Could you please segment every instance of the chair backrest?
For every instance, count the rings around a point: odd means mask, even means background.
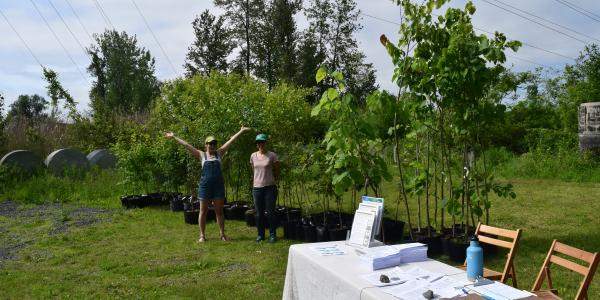
[[[521,234],[521,229],[511,230],[495,227],[483,224],[480,222],[477,227],[475,233],[481,243],[489,244],[508,249],[507,260],[505,264],[502,277],[500,282],[506,282],[512,267],[513,269],[513,262],[517,247]],[[498,237],[502,237],[511,240],[509,241],[488,236],[490,235],[494,235]]]
[[[548,280],[549,289],[552,289],[552,282],[550,276],[550,270],[549,268],[552,263],[578,273],[584,276],[575,299],[587,299],[587,290],[591,282],[599,262],[600,258],[597,252],[593,253],[578,249],[554,240],[552,244],[532,289],[534,291],[539,291],[545,278]],[[554,253],[559,253],[573,258],[581,260],[589,264],[587,267],[580,264],[556,255]]]

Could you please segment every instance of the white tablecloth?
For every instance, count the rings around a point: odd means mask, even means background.
[[[380,288],[369,284],[360,276],[372,272],[368,265],[362,262],[353,248],[346,245],[344,241],[323,243],[299,244],[290,246],[283,295],[283,299],[390,299],[397,299],[389,294],[383,292]],[[421,262],[403,264],[398,267],[402,269],[417,266],[426,270],[447,275],[457,280],[466,280],[466,273],[462,270],[434,260],[429,259]],[[332,256],[321,256],[309,248],[320,245],[332,245],[337,244],[340,249],[344,249],[347,253],[346,255]]]

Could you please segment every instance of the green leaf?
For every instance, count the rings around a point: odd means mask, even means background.
[[[344,80],[344,77],[342,73],[338,71],[335,71],[330,75],[339,82]]]
[[[316,74],[316,82],[319,83],[327,76],[327,69],[323,66],[321,66],[318,70]]]
[[[327,91],[327,95],[330,100],[334,100],[338,98],[339,96],[339,95],[338,91],[334,88],[329,88]]]

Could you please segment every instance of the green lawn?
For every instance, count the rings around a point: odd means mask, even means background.
[[[226,226],[232,242],[222,242],[217,239],[218,232],[214,222],[207,225],[208,243],[197,244],[197,227],[184,224],[182,214],[160,209],[122,210],[115,196],[114,201],[90,199],[81,200],[62,206],[49,218],[42,213],[30,218],[0,216],[0,241],[18,238],[27,242],[14,259],[8,260],[0,268],[0,290],[3,298],[91,297],[184,298],[230,299],[235,298],[271,299],[281,298],[286,268],[288,246],[295,242],[281,240],[276,244],[254,244],[255,230],[238,221],[227,221]],[[498,200],[494,202],[491,224],[508,228],[522,228],[524,232],[515,263],[520,287],[530,289],[553,238],[588,251],[600,251],[600,184],[563,182],[546,180],[513,180],[519,198],[512,200]],[[71,226],[65,231],[55,230],[58,224],[70,224],[76,221],[69,213],[77,210],[79,206],[96,206],[104,209],[97,222],[86,226]],[[554,269],[553,279],[560,293],[567,299],[574,297],[581,276]],[[590,299],[600,298],[600,286],[596,277],[589,293]],[[502,256],[485,264],[501,270]]]

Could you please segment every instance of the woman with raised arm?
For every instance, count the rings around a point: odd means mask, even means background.
[[[208,202],[212,201],[215,209],[216,217],[220,232],[220,238],[224,241],[228,240],[224,232],[224,221],[223,208],[225,200],[225,189],[223,176],[221,168],[221,159],[233,142],[243,133],[251,129],[247,127],[241,127],[240,131],[234,135],[223,145],[217,149],[217,140],[212,136],[205,138],[205,151],[198,150],[187,142],[177,137],[171,132],[164,133],[166,138],[172,138],[185,147],[193,156],[201,161],[202,171],[198,189],[198,195],[200,202],[200,209],[199,220],[200,234],[198,242],[202,242],[206,241],[205,231],[206,219],[208,208]]]

